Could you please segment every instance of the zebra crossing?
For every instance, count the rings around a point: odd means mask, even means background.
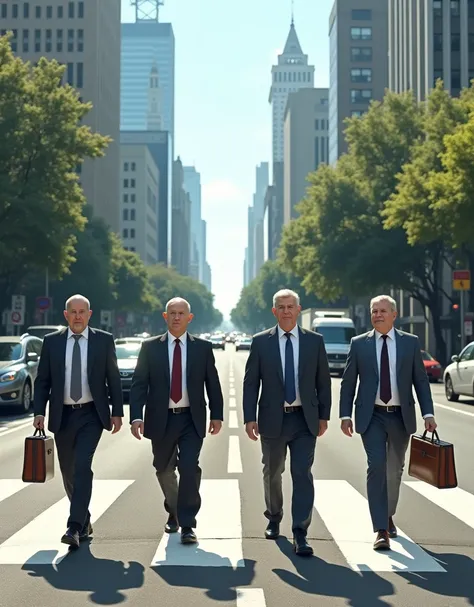
[[[445,573],[443,566],[399,527],[397,539],[391,540],[392,551],[383,553],[375,552],[372,548],[374,536],[370,521],[367,499],[346,480],[315,480],[315,498],[314,507],[337,547],[347,567],[360,572],[406,572]],[[240,481],[236,479],[203,479],[201,484],[202,506],[198,516],[198,544],[191,546],[181,546],[179,534],[162,534],[154,553],[149,552],[146,565],[150,567],[227,567],[235,569],[245,567],[244,554],[245,535],[242,525],[242,505]],[[0,544],[0,565],[55,565],[68,556],[68,547],[59,542],[70,507],[65,496],[52,504]],[[418,481],[404,481],[405,491],[410,491],[438,509],[442,517],[454,517],[468,528],[474,530],[474,495],[460,488],[440,490]],[[93,524],[107,515],[109,509],[129,492],[134,490],[135,480],[95,480],[90,510]],[[0,479],[0,508],[19,492],[26,492],[29,485],[18,479]],[[42,487],[31,487],[30,491],[39,491]],[[29,493],[28,503],[31,499],[33,494]]]

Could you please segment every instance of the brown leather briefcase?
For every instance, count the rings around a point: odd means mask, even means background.
[[[45,435],[45,431],[36,429],[33,436],[25,438],[24,455],[23,470],[22,481],[30,483],[43,483],[54,478],[54,439]]]
[[[457,487],[457,479],[454,454],[454,445],[440,440],[436,431],[433,432],[431,439],[426,438],[427,432],[426,430],[422,436],[411,436],[410,457],[408,474],[413,477],[441,489]]]

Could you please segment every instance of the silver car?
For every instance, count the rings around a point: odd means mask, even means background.
[[[474,396],[474,343],[467,344],[459,355],[453,355],[451,359],[453,361],[446,368],[444,372],[444,381],[446,398],[450,401],[458,401],[460,395],[470,396]]]
[[[34,383],[37,373],[42,344],[42,339],[26,334],[21,336],[0,337],[0,406],[19,406],[26,412],[30,409],[33,397]]]

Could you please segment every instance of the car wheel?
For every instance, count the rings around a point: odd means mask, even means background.
[[[32,402],[32,395],[31,386],[28,380],[25,384],[23,390],[21,407],[22,406],[23,411],[28,412],[30,410]]]
[[[460,396],[456,393],[454,391],[451,377],[449,375],[446,377],[445,384],[445,392],[447,400],[454,402],[458,401],[459,397]]]

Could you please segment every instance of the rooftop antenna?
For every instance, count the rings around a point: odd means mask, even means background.
[[[294,0],[291,0],[291,25],[294,26]]]
[[[164,5],[164,0],[131,0],[131,5],[135,7],[135,22],[152,21],[159,22],[159,8]]]

